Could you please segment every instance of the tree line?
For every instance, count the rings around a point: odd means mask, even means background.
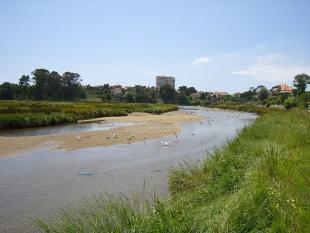
[[[93,86],[90,85],[82,86],[81,82],[82,80],[78,73],[66,72],[61,75],[55,71],[51,72],[45,69],[36,69],[31,73],[31,77],[28,75],[23,75],[19,80],[18,84],[6,82],[0,85],[0,99],[9,100],[9,99],[30,100],[63,100],[68,101],[79,100],[113,102],[148,103],[156,103],[160,102],[177,104],[182,105],[205,105],[205,106],[224,101],[241,103],[246,102],[258,102],[266,106],[282,104],[288,99],[294,106],[294,102],[298,102],[302,100],[305,104],[310,101],[309,92],[306,92],[307,86],[310,82],[310,77],[305,74],[300,74],[294,77],[293,84],[295,88],[292,93],[275,93],[262,85],[256,87],[252,87],[247,91],[231,95],[227,93],[217,93],[197,91],[194,87],[181,86],[176,90],[168,85],[159,88],[136,85],[132,87],[123,87],[119,85],[112,86],[108,84]]]
[[[32,73],[32,78],[28,75],[24,75],[19,79],[19,83],[17,84],[6,82],[0,85],[0,99],[8,100],[13,99],[21,99],[44,100],[74,100],[84,98],[87,96],[81,84],[81,79],[79,74],[71,72],[66,72],[61,75],[58,72],[54,71],[51,72],[45,69],[36,69]]]

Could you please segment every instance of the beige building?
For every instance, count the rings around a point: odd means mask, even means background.
[[[286,84],[282,84],[272,87],[272,93],[291,93],[293,92],[293,88],[289,86]]]
[[[175,78],[170,76],[156,76],[156,88],[159,88],[164,86],[168,84],[169,85],[173,88],[175,88]]]

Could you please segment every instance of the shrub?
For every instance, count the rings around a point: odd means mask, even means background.
[[[292,107],[296,107],[298,103],[297,103],[296,99],[292,97],[288,97],[284,102],[284,105],[286,109],[291,109]]]

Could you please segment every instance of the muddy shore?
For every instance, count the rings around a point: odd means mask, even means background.
[[[128,116],[114,117],[109,117],[80,121],[80,123],[85,123],[97,121],[116,122],[131,122],[135,125],[101,131],[81,132],[79,134],[80,139],[77,138],[77,133],[75,132],[63,134],[46,135],[38,136],[22,136],[10,137],[0,136],[0,156],[6,156],[13,155],[43,146],[50,149],[73,150],[90,147],[101,146],[107,146],[117,144],[133,143],[133,142],[159,138],[172,135],[179,133],[181,123],[186,122],[197,122],[202,120],[201,116],[195,115],[180,111],[175,111],[159,115],[155,115],[144,113],[133,113]]]

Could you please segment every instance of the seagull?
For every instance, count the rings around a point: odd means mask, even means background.
[[[167,142],[169,141],[159,141],[165,146],[168,146],[172,143],[177,141]]]
[[[159,141],[165,146],[170,146],[168,145],[172,142],[164,141]]]
[[[78,130],[76,139],[79,141],[81,140],[81,138],[79,132],[79,124],[77,124],[77,132]]]
[[[118,134],[114,133],[113,136],[113,138],[117,138]]]

